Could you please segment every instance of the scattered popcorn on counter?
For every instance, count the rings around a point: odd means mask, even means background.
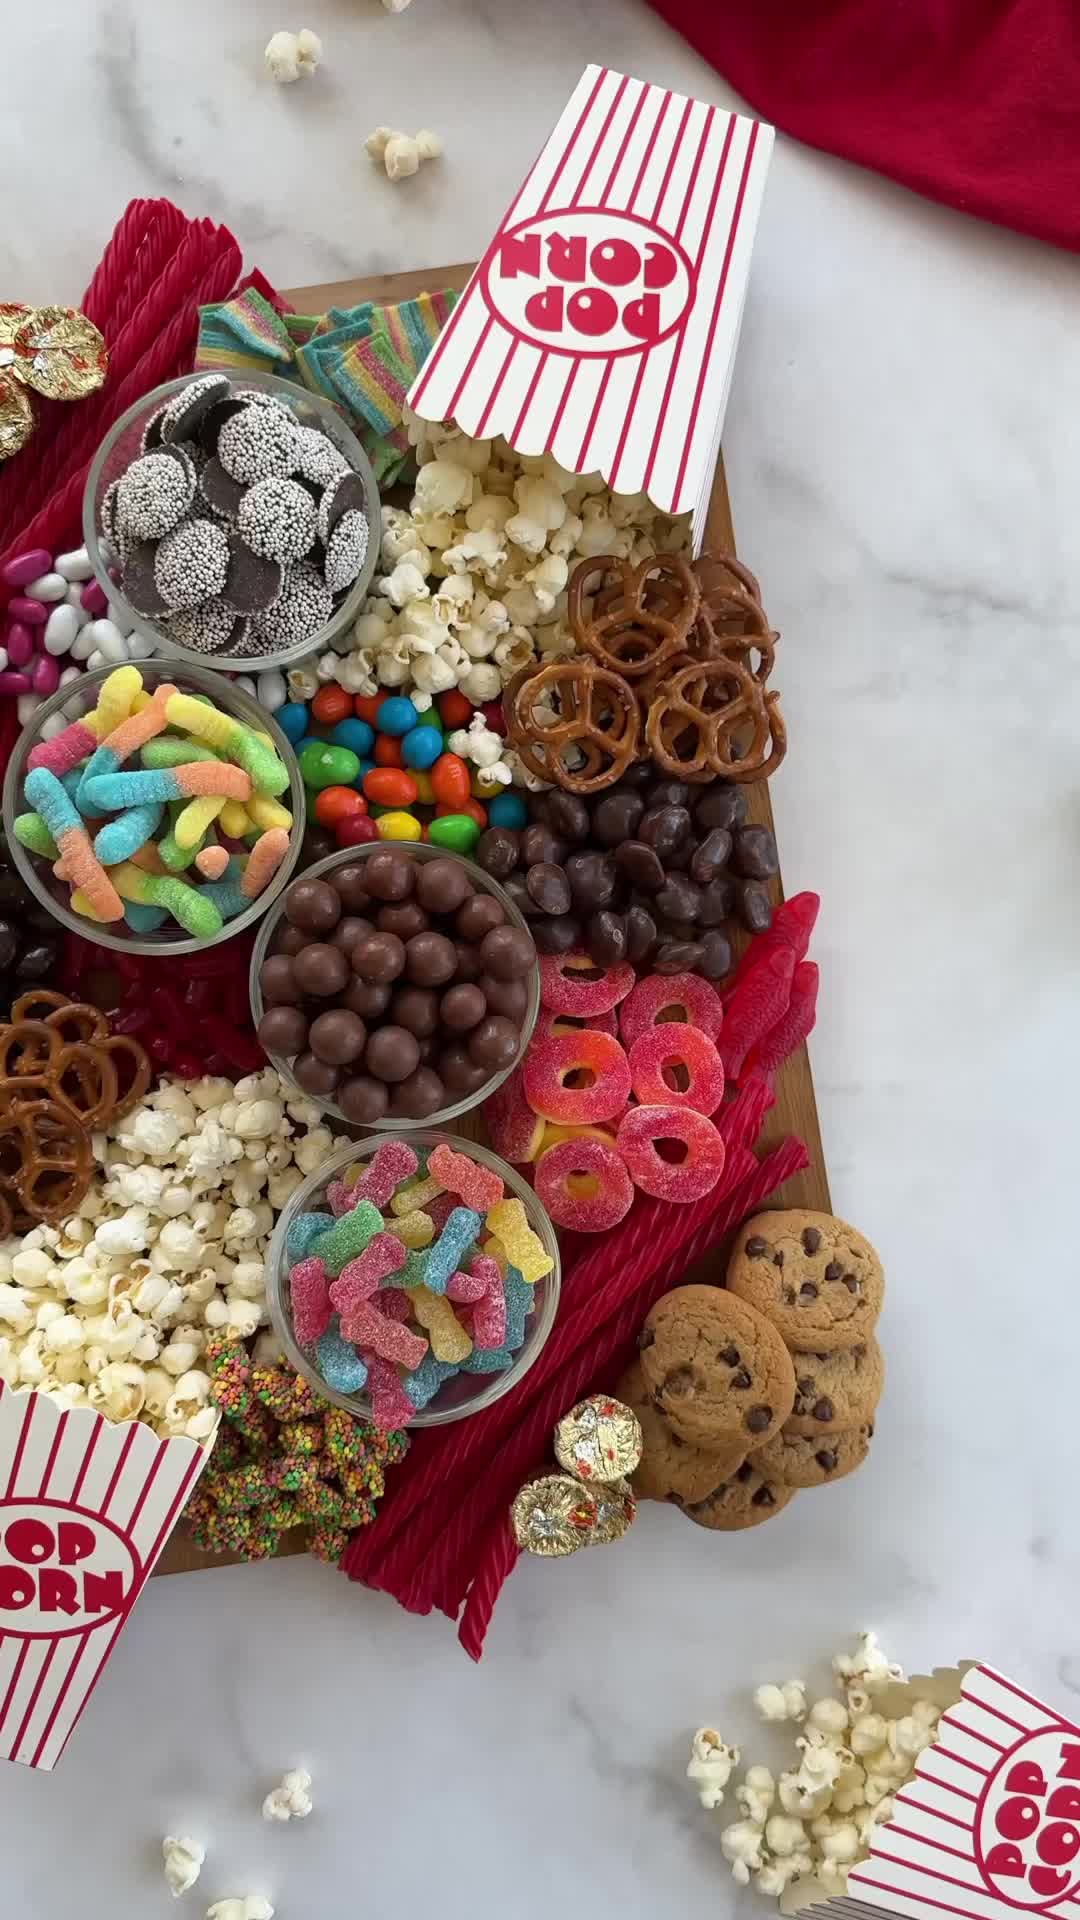
[[[219,1424],[203,1353],[211,1335],[248,1340],[268,1325],[264,1264],[276,1215],[333,1144],[316,1108],[267,1069],[234,1083],[222,1078],[163,1083],[105,1133],[92,1137],[100,1173],[74,1214],[58,1226],[40,1226],[0,1246],[0,1379],[12,1387],[39,1387],[71,1407],[87,1405],[114,1422],[139,1417],[159,1433],[208,1442]]]
[[[414,136],[386,127],[378,127],[366,138],[366,149],[372,159],[382,163],[389,179],[394,182],[410,177],[418,172],[421,163],[441,157],[443,150],[441,138],[429,129],[422,129]]]
[[[266,1796],[262,1808],[263,1818],[268,1821],[287,1822],[292,1818],[306,1819],[314,1809],[310,1795],[312,1776],[303,1769],[288,1771],[283,1777],[281,1784]]]
[[[207,1910],[206,1920],[274,1920],[275,1908],[262,1896],[229,1897],[216,1903]]]
[[[749,1766],[734,1795],[742,1817],[722,1829],[721,1847],[736,1882],[779,1900],[783,1912],[846,1893],[848,1869],[868,1856],[873,1826],[891,1818],[894,1794],[914,1775],[918,1755],[934,1741],[941,1710],[933,1701],[916,1698],[909,1713],[895,1720],[874,1709],[874,1696],[904,1677],[900,1667],[888,1661],[871,1632],[862,1634],[853,1655],[837,1654],[832,1668],[845,1697],[823,1696],[808,1707],[805,1684],[796,1680],[757,1688],[753,1700],[766,1722],[804,1721],[805,1730],[795,1741],[799,1764],[775,1777],[766,1766]],[[701,1728],[693,1735],[688,1773],[705,1808],[716,1808],[740,1755],[713,1728]]]
[[[323,48],[319,36],[305,28],[296,33],[281,30],[273,34],[265,49],[264,56],[266,66],[275,81],[282,85],[292,83],[303,76],[310,76],[316,71],[322,58]]]
[[[186,1836],[180,1838],[168,1836],[162,1842],[164,1876],[174,1899],[179,1898],[193,1887],[198,1879],[206,1857],[205,1848],[198,1842]]]
[[[633,564],[659,550],[682,550],[690,544],[689,518],[673,519],[658,512],[643,494],[614,495],[599,475],[571,475],[550,455],[518,456],[504,440],[472,440],[452,424],[423,422],[405,410],[419,469],[410,509],[383,506],[380,568],[351,634],[342,634],[314,668],[294,669],[288,676],[290,699],[311,699],[321,681],[334,680],[350,693],[372,696],[381,688],[409,687],[430,698],[457,686],[475,706],[497,698],[516,673],[535,660],[574,652],[574,639],[566,618],[568,574],[580,558],[611,552]],[[519,764],[496,734],[493,750],[483,723],[474,730],[484,761],[462,748],[474,765],[508,769],[516,784],[527,783]],[[391,131],[380,128],[371,138],[378,146]]]

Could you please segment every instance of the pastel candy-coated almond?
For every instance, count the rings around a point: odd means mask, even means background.
[[[35,651],[33,631],[23,621],[13,621],[7,628],[5,636],[6,651],[9,665],[16,670],[21,670],[27,667]]]
[[[23,595],[15,595],[8,603],[7,612],[10,619],[21,622],[31,627],[44,626],[48,618],[47,608],[41,602]]]
[[[0,577],[7,586],[21,588],[40,578],[50,570],[53,558],[44,548],[22,551],[11,558],[0,571]]]
[[[50,655],[61,656],[69,652],[80,630],[80,622],[77,610],[65,602],[53,608],[46,625],[44,635],[44,647]]]
[[[63,600],[66,594],[68,582],[57,572],[48,570],[26,585],[24,590],[26,598],[47,605]]]
[[[57,556],[55,562],[56,571],[71,583],[83,582],[93,577],[93,568],[85,545],[77,549]]]

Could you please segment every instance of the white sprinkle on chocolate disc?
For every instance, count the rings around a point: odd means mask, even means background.
[[[170,453],[160,451],[144,455],[134,461],[120,478],[116,503],[117,519],[130,534],[143,539],[159,538],[176,526],[190,507],[194,491],[194,474],[190,464],[176,458]]]
[[[249,485],[269,477],[285,477],[297,464],[297,428],[293,417],[286,410],[247,404],[241,412],[233,414],[222,426],[218,437],[217,453],[227,471],[235,478]]]
[[[325,433],[317,429],[302,426],[298,431],[300,445],[298,464],[298,470],[306,479],[325,489],[340,473],[348,471],[348,463],[344,456]]]
[[[228,536],[220,525],[205,518],[194,518],[183,523],[160,542],[155,559],[155,578],[158,589],[167,606],[175,610],[195,607],[221,593],[225,583],[229,555]]]
[[[174,396],[166,406],[161,428],[161,439],[166,442],[184,440],[197,430],[200,421],[211,406],[228,397],[230,390],[229,378],[221,373],[209,373],[192,382]]]
[[[334,594],[352,586],[362,569],[368,548],[369,532],[366,515],[358,509],[349,509],[333,528],[326,545],[324,572],[328,586]]]
[[[326,543],[332,530],[348,511],[355,509],[363,509],[367,497],[362,477],[350,469],[331,483],[323,494],[319,509],[318,526],[319,537]]]
[[[235,611],[218,599],[211,599],[196,607],[175,612],[165,623],[168,634],[178,644],[200,653],[210,654],[233,651],[230,643],[239,624]]]
[[[238,531],[255,552],[285,565],[300,559],[309,552],[315,539],[316,513],[314,504],[306,488],[294,480],[275,477],[262,480],[249,487],[239,507],[237,518]]]
[[[256,616],[253,624],[268,644],[268,651],[291,646],[315,637],[332,615],[333,603],[330,591],[318,570],[307,560],[286,571],[280,596],[272,608]]]

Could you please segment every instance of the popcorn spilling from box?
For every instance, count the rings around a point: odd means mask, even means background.
[[[942,1911],[987,1920],[1010,1911],[1070,1912],[1080,1885],[1080,1729],[1000,1673],[972,1661],[907,1680],[867,1632],[852,1655],[838,1654],[832,1663],[838,1691],[809,1703],[802,1681],[758,1687],[754,1700],[764,1720],[800,1724],[794,1764],[776,1775],[766,1766],[750,1765],[731,1795],[740,1816],[724,1826],[720,1844],[737,1883],[779,1899],[781,1912],[823,1915],[878,1912],[931,1920]],[[705,1726],[694,1734],[687,1772],[707,1810],[721,1808],[742,1754]]]

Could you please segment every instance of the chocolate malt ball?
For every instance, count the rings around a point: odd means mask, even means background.
[[[349,977],[349,964],[344,954],[337,948],[326,943],[314,942],[294,957],[291,963],[295,980],[305,994],[325,999],[338,993],[344,988]]]
[[[308,1037],[308,1018],[298,1007],[281,1004],[267,1008],[257,1027],[257,1039],[267,1052],[290,1057],[306,1049]]]
[[[351,958],[353,970],[361,980],[378,984],[386,984],[398,978],[406,965],[406,946],[399,936],[385,932],[375,932],[362,936],[352,951]]]
[[[363,1052],[367,1038],[367,1028],[360,1017],[344,1008],[338,1007],[320,1014],[311,1024],[308,1036],[309,1049],[322,1061],[336,1067],[346,1066],[358,1059]]]
[[[386,1084],[365,1074],[353,1076],[343,1081],[337,1095],[337,1103],[347,1119],[359,1125],[372,1125],[383,1119],[389,1106],[389,1093]]]
[[[364,1055],[364,1065],[367,1072],[377,1079],[392,1083],[403,1081],[420,1065],[419,1046],[416,1037],[401,1026],[389,1024],[379,1028],[370,1035]]]
[[[336,889],[323,880],[302,878],[291,883],[284,894],[284,905],[287,918],[295,926],[308,933],[319,934],[329,932],[336,926],[342,912],[342,901]]]

